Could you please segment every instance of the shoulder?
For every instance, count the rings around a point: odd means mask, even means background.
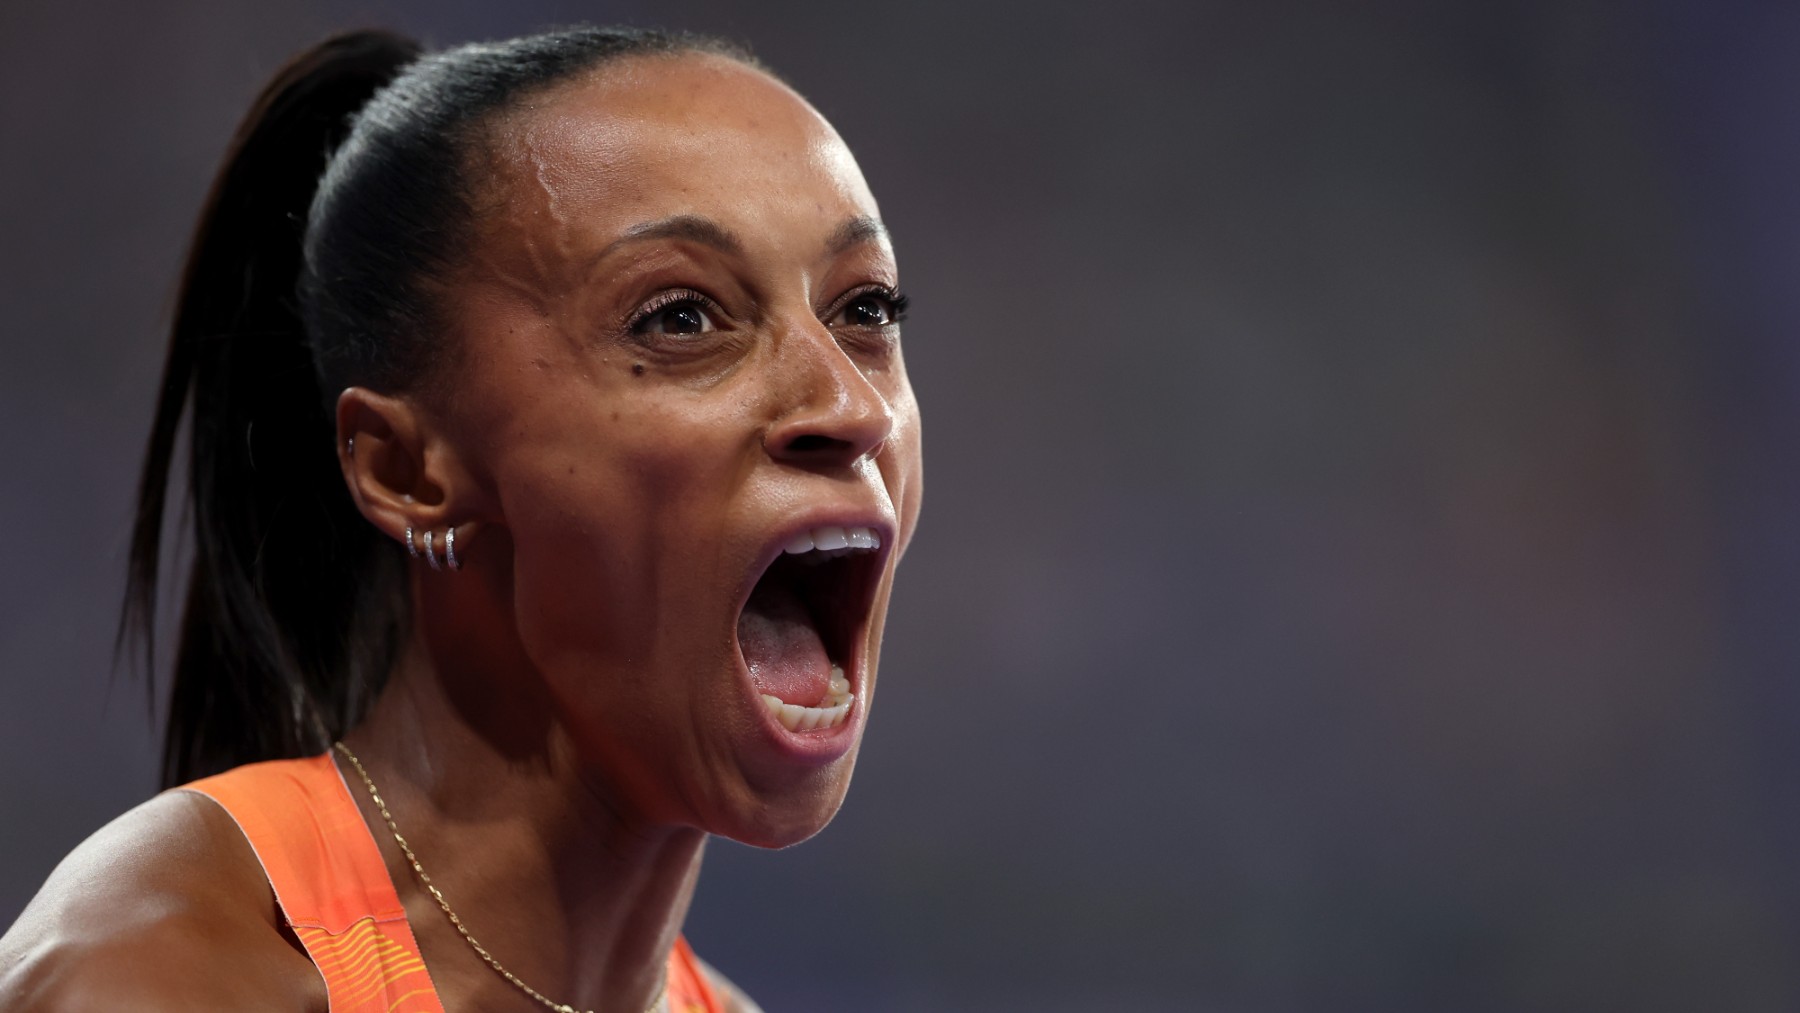
[[[324,1009],[324,986],[309,961],[285,939],[274,898],[254,854],[229,816],[210,800],[188,791],[157,796],[102,828],[65,858],[0,942],[0,1009],[32,1013],[113,1008],[196,1011],[283,1008],[273,997],[303,997],[285,1005],[294,1010]]]
[[[739,988],[715,968],[696,956],[695,962],[721,1000],[724,1013],[763,1013],[762,1009]]]

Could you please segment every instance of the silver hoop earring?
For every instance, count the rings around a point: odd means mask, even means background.
[[[413,527],[409,524],[405,530],[405,541],[409,554],[413,558],[418,558],[420,554],[415,539],[415,535]]]
[[[458,571],[462,568],[461,563],[456,554],[455,549],[456,528],[452,525],[447,528],[445,538],[445,550],[447,565],[451,571]]]
[[[424,532],[424,553],[432,570],[440,572],[442,568],[434,547],[434,532],[428,529]]]

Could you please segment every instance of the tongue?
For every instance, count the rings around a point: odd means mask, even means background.
[[[752,680],[759,692],[776,696],[786,703],[815,707],[826,697],[829,688],[830,662],[808,609],[792,588],[780,582],[766,580],[756,585],[738,620],[738,641]]]

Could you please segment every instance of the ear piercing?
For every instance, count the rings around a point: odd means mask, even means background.
[[[462,567],[455,550],[456,530],[454,526],[447,527],[443,540],[443,551],[441,560],[435,544],[435,532],[429,529],[417,534],[411,525],[406,525],[404,540],[410,556],[416,559],[424,556],[433,571],[441,571],[447,568],[451,571],[459,571]],[[423,542],[422,548],[419,538],[421,534]]]

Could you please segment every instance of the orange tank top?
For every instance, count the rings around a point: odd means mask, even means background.
[[[326,982],[331,1013],[444,1013],[380,851],[330,754],[252,764],[182,786],[213,799],[231,815],[254,850],[268,878],[284,916]],[[721,1013],[722,1008],[684,939],[678,939],[668,959],[668,1008],[677,1013]]]

